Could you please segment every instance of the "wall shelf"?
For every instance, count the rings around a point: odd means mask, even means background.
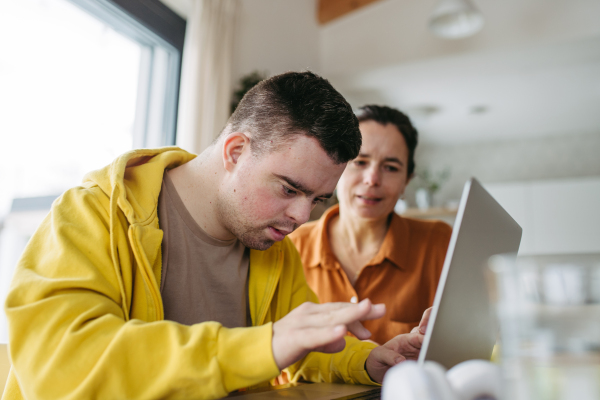
[[[432,208],[425,209],[413,208],[408,208],[404,213],[400,214],[405,217],[414,218],[432,219],[439,218],[455,218],[458,210],[457,208],[435,207]]]

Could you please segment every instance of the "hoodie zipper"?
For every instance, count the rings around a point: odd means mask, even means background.
[[[162,300],[158,288],[154,285],[149,275],[153,273],[144,252],[141,249],[141,244],[139,243],[137,231],[139,226],[136,224],[131,226],[130,231],[130,242],[136,245],[133,247],[136,258],[138,261],[138,266],[145,284],[151,296],[154,307],[155,321],[159,321],[164,319],[162,307]]]
[[[126,321],[129,320],[129,311],[127,303],[127,298],[124,286],[124,284],[120,269],[120,265],[117,254],[116,232],[119,232],[116,228],[117,221],[117,204],[118,188],[116,185],[113,189],[110,200],[110,228],[109,234],[111,249],[111,256],[121,295],[122,300],[121,305],[124,316]]]
[[[266,315],[270,306],[272,302],[275,291],[281,274],[283,263],[283,251],[279,250],[278,254],[278,258],[276,264],[276,268],[274,272],[269,274],[270,279],[269,280],[265,292],[265,296],[260,307],[257,320],[258,322],[255,326],[263,325],[265,321]]]

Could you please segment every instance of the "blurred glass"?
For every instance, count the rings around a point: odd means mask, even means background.
[[[514,255],[501,255],[490,258],[490,292],[499,324],[502,369],[505,381],[505,400],[600,400],[600,262],[592,258],[586,259],[575,256],[518,258]]]

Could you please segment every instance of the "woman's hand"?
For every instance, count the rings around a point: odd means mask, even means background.
[[[431,307],[424,312],[421,323],[410,332],[412,333],[398,335],[384,344],[372,350],[366,362],[366,369],[371,379],[376,382],[381,383],[385,374],[389,368],[405,360],[417,360],[421,349],[431,312]]]

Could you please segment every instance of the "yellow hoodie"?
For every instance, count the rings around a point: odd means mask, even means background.
[[[87,174],[82,185],[67,191],[54,203],[51,211],[29,242],[17,267],[5,305],[9,326],[9,352],[13,367],[2,399],[81,399],[220,398],[237,389],[263,384],[280,374],[272,355],[272,324],[305,301],[317,302],[316,297],[307,286],[298,253],[288,238],[267,250],[250,252],[249,301],[253,327],[228,329],[213,321],[187,326],[164,320],[162,300],[160,295],[162,234],[157,215],[157,203],[164,171],[188,162],[196,156],[173,147],[153,150],[136,150],[122,155],[106,168]],[[364,368],[365,361],[374,345],[348,337],[345,350],[333,355],[312,353],[284,371],[288,379],[373,384]]]

